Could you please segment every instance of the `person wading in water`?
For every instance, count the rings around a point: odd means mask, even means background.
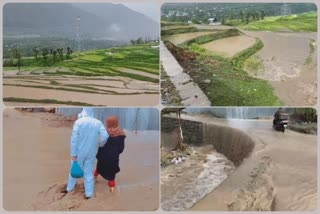
[[[125,145],[125,140],[126,136],[122,129],[120,129],[119,125],[118,116],[110,116],[106,121],[106,125],[109,136],[106,144],[98,150],[97,159],[98,160],[96,169],[94,175],[96,179],[99,174],[105,179],[108,180],[108,184],[110,188],[110,192],[114,192],[116,184],[115,179],[116,174],[120,171],[119,162],[119,155],[123,152]]]

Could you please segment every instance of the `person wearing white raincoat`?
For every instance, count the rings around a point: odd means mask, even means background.
[[[94,191],[94,171],[97,151],[99,146],[102,147],[106,142],[109,136],[102,122],[94,118],[93,108],[83,108],[82,112],[78,116],[78,118],[75,122],[73,128],[71,140],[71,164],[76,160],[84,172],[84,177],[85,195],[87,199],[93,197]],[[72,177],[69,173],[69,178],[66,192],[71,192],[74,188],[77,183],[77,179]]]

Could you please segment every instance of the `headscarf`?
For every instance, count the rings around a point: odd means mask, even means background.
[[[112,137],[123,136],[125,136],[125,134],[123,130],[119,127],[119,121],[117,116],[111,116],[107,118],[106,123],[107,130],[108,134]]]

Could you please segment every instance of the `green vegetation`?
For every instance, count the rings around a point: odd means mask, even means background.
[[[241,68],[243,66],[237,67],[233,66],[230,61],[216,56],[200,56],[195,64],[200,65],[199,72],[190,72],[192,77],[206,94],[211,102],[218,106],[225,106],[234,105],[243,106],[241,105],[250,106],[276,106],[282,104],[279,99],[275,95],[273,89],[268,83],[267,81],[254,78],[249,76],[248,73]],[[205,84],[206,79],[210,79],[210,84]]]
[[[70,105],[77,106],[93,106],[93,105],[86,103],[82,102],[64,101],[60,101],[52,99],[29,99],[21,98],[9,97],[7,98],[3,98],[3,101],[6,102],[12,102],[33,103],[37,103],[54,104]]]
[[[264,71],[264,66],[262,60],[263,59],[261,59],[257,56],[253,56],[249,57],[245,62],[244,65],[247,71],[250,71],[254,73],[254,75],[257,75],[259,71]]]
[[[304,122],[309,122],[307,123],[313,122],[317,122],[317,113],[316,109],[312,108],[296,108],[294,114],[294,116],[298,116],[302,117],[300,119]]]
[[[257,40],[255,44],[253,46],[238,53],[230,59],[231,64],[235,67],[242,69],[245,61],[247,59],[259,50],[262,49],[263,45],[262,41],[259,39],[255,39]]]
[[[161,36],[162,36],[177,34],[191,32],[199,32],[204,31],[206,30],[201,30],[195,27],[189,26],[191,27],[181,28],[176,28],[164,30],[161,30]]]
[[[147,44],[132,45],[121,47],[112,47],[114,48],[96,50],[77,53],[78,52],[72,53],[72,50],[67,49],[65,54],[59,50],[59,51],[44,49],[40,51],[35,48],[33,57],[23,57],[19,65],[20,65],[23,71],[30,71],[34,74],[61,75],[95,76],[122,76],[144,81],[159,83],[158,78],[154,78],[122,71],[121,68],[126,68],[140,71],[152,74],[159,74],[159,49],[150,47],[158,45],[158,43],[149,43]],[[8,63],[9,59],[4,60],[4,71],[7,72],[11,69],[17,70],[16,64]]]
[[[266,17],[264,20],[256,21],[250,23],[245,25],[239,24],[237,25],[247,30],[258,31],[268,31],[279,32],[283,31],[304,32],[317,32],[317,13],[315,12],[308,12],[310,13],[305,13],[296,15],[284,16],[270,17]]]
[[[188,24],[181,22],[167,22],[161,21],[161,27],[174,26],[185,26]]]
[[[242,20],[245,22],[250,22],[258,19],[262,19],[269,16],[276,16],[292,14],[299,14],[312,11],[317,11],[317,6],[313,3],[253,3],[245,3],[240,3],[177,3],[167,3],[163,4],[161,9],[162,17],[162,22],[166,23],[170,22],[181,23],[185,23],[189,21],[196,22],[208,23],[208,18],[215,18],[219,22],[227,22],[230,20]]]

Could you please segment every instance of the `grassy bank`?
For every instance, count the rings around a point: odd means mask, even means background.
[[[247,24],[244,23],[239,20],[232,20],[227,23],[228,25],[237,26],[247,30],[256,31],[261,31],[284,32],[288,31],[297,32],[317,32],[317,12],[310,12],[301,14],[285,16],[265,17],[265,19],[257,21],[253,21]]]
[[[256,44],[250,48],[238,54],[234,57],[230,59],[226,59],[218,56],[209,55],[205,52],[198,52],[195,58],[189,58],[184,60],[184,56],[193,56],[194,52],[184,48],[174,46],[171,42],[165,42],[168,48],[185,70],[193,79],[207,96],[212,103],[217,106],[230,106],[234,105],[241,106],[277,106],[282,104],[275,94],[272,87],[266,81],[250,77],[247,72],[242,69],[244,61],[262,47],[261,41],[259,39]]]
[[[203,44],[216,40],[229,37],[237,36],[241,34],[237,29],[230,29],[228,30],[227,30],[219,32],[214,32],[211,34],[200,36],[196,38],[189,40],[183,43],[181,46],[189,46],[194,43],[199,45]]]
[[[195,27],[189,26],[191,27],[180,28],[176,28],[164,30],[163,28],[161,31],[161,36],[165,36],[177,34],[187,33],[194,32],[200,32],[205,30],[201,30]]]

